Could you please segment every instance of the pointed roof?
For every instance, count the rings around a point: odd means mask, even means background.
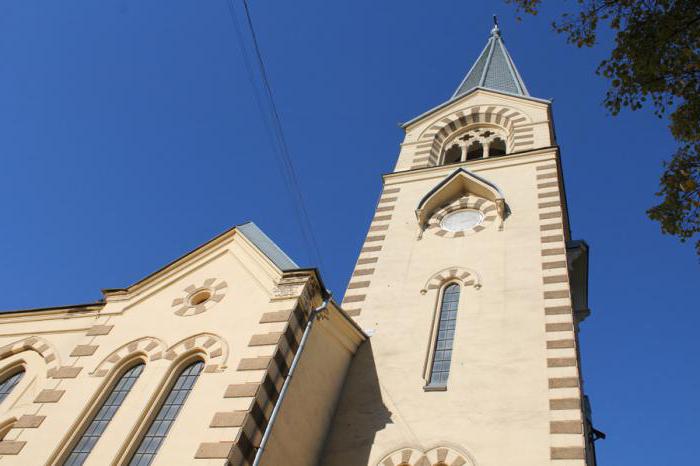
[[[489,39],[484,49],[452,97],[453,99],[465,94],[478,87],[523,96],[529,96],[529,93],[509,54],[504,45],[497,22],[491,31]]]

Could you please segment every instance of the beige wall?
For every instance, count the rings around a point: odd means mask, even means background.
[[[326,448],[322,465],[435,464],[446,455],[454,464],[503,465],[582,465],[583,436],[577,433],[581,426],[580,399],[564,245],[567,232],[562,222],[566,216],[557,157],[547,119],[548,109],[544,103],[478,91],[409,126],[395,174],[384,175],[383,193],[342,305],[372,337],[354,359]],[[510,212],[499,231],[500,218],[487,222],[483,230],[460,237],[438,236],[439,229],[429,229],[421,234],[415,212],[421,199],[460,166],[495,184],[501,190]],[[449,115],[470,115],[474,107],[497,109],[504,115],[515,115],[505,127],[511,133],[520,125],[530,125],[527,149],[509,156],[430,168],[428,162],[414,163],[420,140],[430,148],[454,119]],[[433,286],[463,277],[450,377],[446,391],[425,391],[440,289]],[[481,120],[466,124],[478,126],[485,122]]]
[[[63,460],[71,447],[72,434],[84,428],[88,415],[131,361],[143,360],[146,364],[143,372],[86,461],[86,465],[124,464],[128,459],[178,370],[197,357],[207,364],[152,464],[223,464],[230,458],[233,464],[247,464],[246,442],[258,443],[266,424],[252,421],[256,408],[268,416],[275,402],[263,394],[279,391],[299,340],[309,309],[321,302],[321,291],[315,271],[282,272],[245,237],[234,229],[128,289],[107,292],[104,306],[7,314],[0,317],[0,370],[21,362],[27,374],[0,407],[0,425],[19,419],[0,442],[1,464],[54,464]],[[319,325],[317,338],[324,338],[333,351],[328,351],[328,366],[318,368],[326,377],[326,387],[339,386],[352,353],[363,336],[336,308],[332,318]],[[184,306],[189,292],[204,285],[212,289],[215,297],[200,308]],[[330,418],[335,397],[330,391],[325,402],[326,418]],[[313,373],[318,357],[306,361],[304,371]]]

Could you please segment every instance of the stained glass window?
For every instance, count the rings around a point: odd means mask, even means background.
[[[140,443],[129,464],[131,466],[146,466],[151,464],[168,433],[178,414],[185,402],[204,366],[203,362],[197,361],[186,367],[179,375],[162,406],[160,407],[156,416],[150,425],[148,430]]]
[[[430,378],[429,386],[445,386],[447,382],[449,374],[455,331],[457,314],[460,292],[460,284],[453,283],[445,287],[442,298],[436,340]]]
[[[0,384],[0,403],[10,394],[13,389],[19,382],[22,378],[24,374],[24,370],[21,370],[4,379]]]
[[[69,466],[75,466],[82,465],[114,416],[145,367],[144,363],[139,363],[124,373],[119,379],[83,434],[73,448],[64,465]]]

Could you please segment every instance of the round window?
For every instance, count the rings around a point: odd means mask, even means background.
[[[447,214],[442,220],[440,225],[443,230],[454,232],[464,231],[479,225],[483,220],[484,216],[479,210],[471,209],[462,209]]]

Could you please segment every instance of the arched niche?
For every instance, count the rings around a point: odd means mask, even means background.
[[[448,176],[423,197],[416,208],[416,216],[422,231],[426,228],[431,215],[436,211],[454,200],[470,194],[492,201],[495,205],[502,224],[505,214],[505,200],[504,196],[497,186],[486,179],[464,169],[460,168]]]

